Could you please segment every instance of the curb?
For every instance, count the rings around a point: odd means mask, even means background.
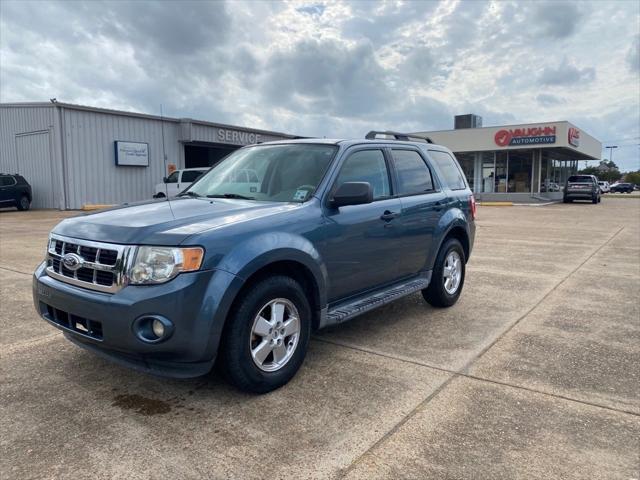
[[[86,204],[82,206],[82,210],[85,211],[90,211],[104,209],[114,207],[117,205],[109,204]]]

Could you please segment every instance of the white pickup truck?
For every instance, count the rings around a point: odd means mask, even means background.
[[[194,182],[198,178],[208,170],[207,168],[190,168],[186,169],[176,170],[167,177],[164,177],[163,182],[155,185],[153,198],[158,198],[173,197],[175,196]]]

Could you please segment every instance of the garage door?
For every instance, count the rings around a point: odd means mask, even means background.
[[[41,131],[28,133],[19,134],[15,137],[18,162],[18,172],[28,181],[32,188],[33,194],[32,208],[57,208],[54,202],[53,181],[52,176],[50,144],[48,131]]]

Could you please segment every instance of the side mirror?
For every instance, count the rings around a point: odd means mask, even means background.
[[[341,206],[356,205],[371,203],[373,200],[373,190],[371,186],[368,182],[345,182],[338,187],[331,200],[331,205],[336,208]]]

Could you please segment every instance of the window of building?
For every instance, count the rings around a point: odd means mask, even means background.
[[[474,190],[474,176],[475,153],[456,153],[456,157],[462,169],[468,183],[472,191]]]
[[[508,152],[496,152],[495,159],[496,159],[495,170],[495,192],[502,193],[507,193],[507,186],[508,164],[507,162],[508,158]]]
[[[533,152],[529,150],[516,150],[509,152],[508,181],[508,192],[521,193],[531,193]]]
[[[433,190],[433,184],[431,174],[426,164],[422,158],[417,152],[408,150],[397,150],[393,149],[392,154],[393,160],[398,179],[398,193],[402,195],[421,193],[427,192]]]
[[[456,162],[452,156],[445,152],[430,150],[429,155],[439,166],[445,181],[451,190],[457,190],[466,188],[466,184],[463,176]]]
[[[339,174],[337,181],[338,186],[346,182],[367,182],[372,186],[374,199],[390,196],[390,185],[388,172],[384,156],[381,150],[363,150],[354,153],[346,159]]]
[[[481,192],[486,193],[493,193],[495,188],[495,152],[482,152],[481,155],[482,177],[482,185]]]

